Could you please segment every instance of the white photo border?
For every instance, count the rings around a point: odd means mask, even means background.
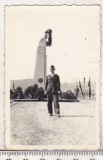
[[[101,34],[101,58],[100,75],[101,81],[100,92],[101,96],[100,99],[100,103],[101,109],[100,107],[101,121],[101,149],[103,149],[103,47],[102,43],[103,37],[103,25],[102,27],[103,21],[103,1],[101,0],[84,0],[86,1],[80,0],[73,0],[69,1],[65,0],[59,1],[61,0],[51,0],[53,1],[47,0],[4,0],[4,1],[2,0],[0,6],[0,20],[1,18],[0,25],[0,33],[1,37],[0,50],[0,84],[0,91],[1,89],[0,96],[1,99],[0,104],[0,149],[5,149],[5,119],[4,99],[4,86],[5,88],[4,81],[5,77],[4,68],[5,57],[4,56],[4,19],[5,19],[4,15],[4,11],[5,5],[44,5],[42,6],[47,5],[100,5],[101,9],[101,18],[100,22]]]

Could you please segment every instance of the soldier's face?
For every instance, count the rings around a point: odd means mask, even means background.
[[[52,67],[50,70],[51,74],[54,74],[54,69]]]

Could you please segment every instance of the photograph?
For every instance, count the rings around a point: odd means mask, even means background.
[[[9,5],[5,7],[5,74],[5,137],[6,149],[21,150],[41,150],[45,149],[52,150],[56,149],[65,150],[95,150],[100,149],[100,49],[101,45],[100,34],[100,5],[84,5],[78,6],[74,5],[48,6],[41,6],[33,5],[29,6],[25,5]]]

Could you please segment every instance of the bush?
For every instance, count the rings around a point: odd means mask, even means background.
[[[65,99],[77,99],[76,95],[70,90],[66,91],[68,92],[63,92],[62,94],[62,98]]]
[[[44,100],[44,99],[46,96],[43,88],[41,86],[38,90],[38,100],[41,101],[39,100]]]
[[[24,93],[24,97],[26,98],[33,99],[31,98],[36,99],[38,95],[38,87],[36,83],[34,86],[30,86],[26,89]]]
[[[17,87],[17,88],[14,92],[14,98],[19,99],[23,99],[24,97],[23,91],[21,87]]]

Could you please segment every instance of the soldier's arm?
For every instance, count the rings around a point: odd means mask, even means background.
[[[60,80],[59,75],[58,78],[58,90],[61,91]]]
[[[46,82],[45,87],[45,91],[47,91],[48,81],[48,77],[46,77]]]

